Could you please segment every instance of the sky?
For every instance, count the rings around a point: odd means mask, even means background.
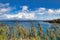
[[[0,0],[0,20],[47,20],[60,19],[60,0]]]

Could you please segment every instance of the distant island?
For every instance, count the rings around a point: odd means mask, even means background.
[[[56,19],[52,20],[44,20],[44,22],[55,23],[60,23],[60,19]]]

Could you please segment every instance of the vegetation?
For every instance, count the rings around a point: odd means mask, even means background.
[[[60,40],[60,30],[59,26],[57,26],[54,24],[51,25],[51,27],[46,29],[46,33],[44,33],[41,25],[40,26],[40,22],[38,22],[38,31],[36,28],[34,24],[34,22],[31,22],[31,24],[32,24],[30,30],[29,28],[29,33],[27,30],[24,26],[23,24],[22,27],[19,26],[17,21],[16,20],[14,27],[13,28],[13,32],[10,28],[10,25],[6,25],[5,23],[5,25],[2,23],[0,23],[0,40]]]

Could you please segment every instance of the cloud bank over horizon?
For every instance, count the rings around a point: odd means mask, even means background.
[[[51,9],[43,8],[44,7],[37,8],[34,10],[30,9],[27,5],[21,6],[19,7],[22,9],[18,10],[16,10],[17,8],[15,7],[11,7],[9,3],[4,3],[6,4],[0,3],[0,20],[47,20],[60,19],[60,8],[58,9],[53,9],[49,8]],[[14,11],[15,9],[16,11]]]

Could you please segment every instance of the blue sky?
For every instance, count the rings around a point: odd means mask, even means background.
[[[0,20],[48,20],[59,19],[60,17],[60,0],[0,0]]]

